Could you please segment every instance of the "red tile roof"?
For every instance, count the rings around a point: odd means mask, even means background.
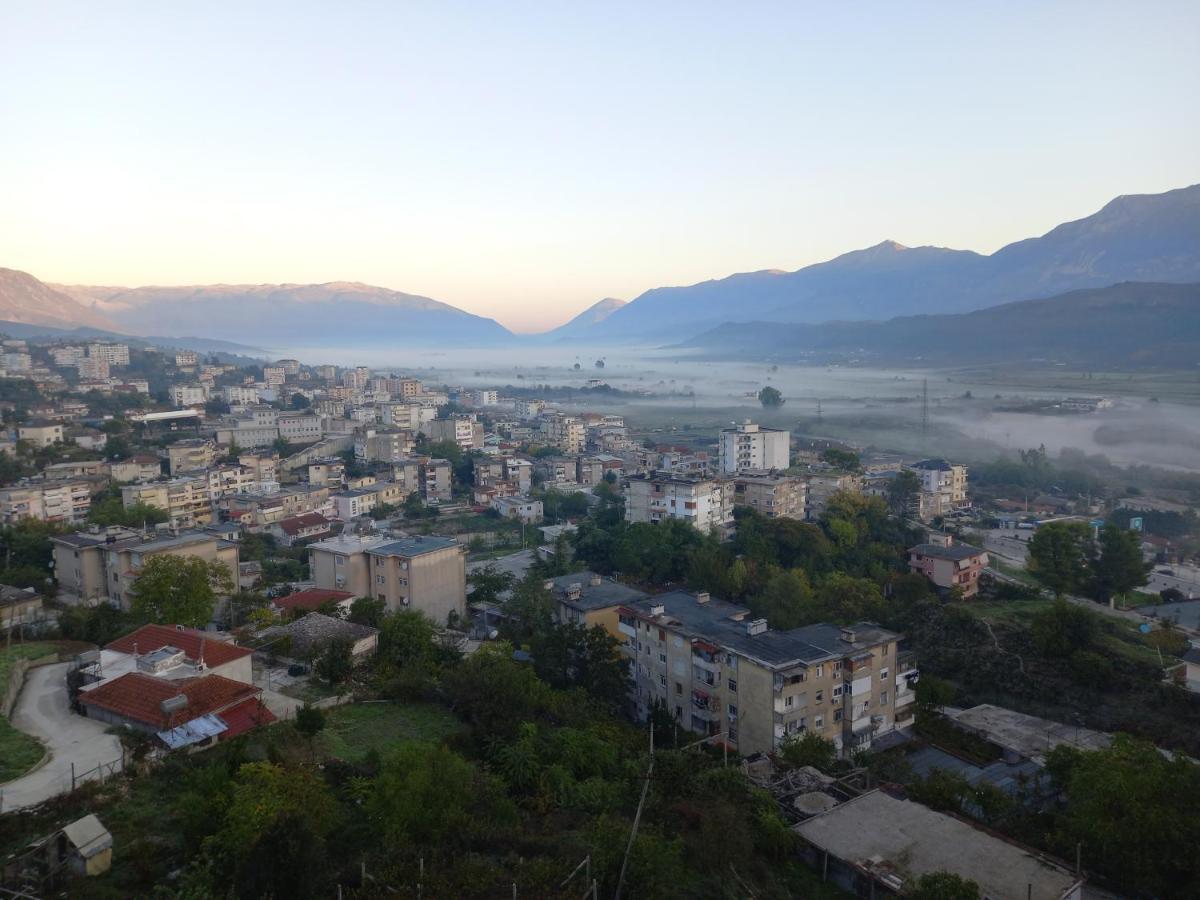
[[[202,657],[209,667],[220,666],[252,654],[252,650],[218,639],[207,633],[199,630],[168,625],[147,624],[107,645],[105,649],[128,654],[138,653],[144,655],[165,646],[173,646],[183,651],[189,660],[196,661]]]
[[[130,672],[79,695],[79,702],[85,706],[100,708],[120,717],[148,725],[158,730],[166,730],[210,713],[219,713],[247,700],[255,700],[261,692],[259,688],[218,675],[209,675],[177,680],[166,679],[139,672]],[[188,698],[188,704],[164,716],[161,706],[164,701],[182,694]]]
[[[326,517],[318,513],[308,513],[283,519],[278,523],[278,527],[287,534],[294,537],[305,529],[323,526],[327,528],[332,524]]]
[[[219,713],[219,717],[227,724],[227,730],[220,735],[220,740],[230,739],[261,725],[266,725],[277,720],[271,712],[258,698],[249,698]]]
[[[356,596],[350,592],[328,589],[308,589],[272,600],[273,605],[282,610],[296,610],[315,611],[329,601],[338,602],[349,599]]]

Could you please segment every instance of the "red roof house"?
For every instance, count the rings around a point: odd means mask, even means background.
[[[181,650],[193,665],[203,662],[206,671],[248,684],[253,682],[251,664],[252,650],[221,639],[210,633],[180,626],[148,624],[106,645],[105,650],[130,655],[143,656],[165,647],[173,647]]]
[[[352,592],[329,589],[318,589],[314,588],[300,591],[273,600],[272,605],[282,614],[289,617],[298,612],[302,614],[317,611],[327,603],[335,603],[340,606],[348,606],[355,596]]]

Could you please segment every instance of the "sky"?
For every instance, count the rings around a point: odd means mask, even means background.
[[[602,297],[632,298],[646,289],[764,268],[793,269],[886,239],[988,251],[1093,212],[1118,194],[1158,192],[1200,182],[1200,2],[817,3],[477,2],[64,2],[7,0],[0,5],[0,263],[52,282],[113,285],[360,281],[433,297],[526,332],[555,326]]]

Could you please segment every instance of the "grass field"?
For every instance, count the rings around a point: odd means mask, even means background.
[[[0,648],[0,694],[7,689],[8,678],[10,669],[13,663],[20,659],[36,659],[59,651],[58,645],[45,642],[32,642],[21,644],[16,644],[7,650]]]
[[[384,754],[393,745],[407,740],[438,741],[462,728],[460,721],[446,709],[434,705],[381,702],[344,705],[329,711],[325,729],[318,738],[320,748],[330,755],[352,762],[360,762],[372,749]]]
[[[5,718],[0,718],[0,784],[12,780],[22,775],[40,761],[44,752],[42,745],[36,739],[17,730]]]

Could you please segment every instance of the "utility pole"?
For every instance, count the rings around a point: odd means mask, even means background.
[[[923,379],[922,388],[921,430],[923,439],[926,436],[928,424],[928,384],[927,379]]]
[[[818,398],[816,401],[816,411],[817,421],[818,425],[822,424],[822,407],[821,400]]]

